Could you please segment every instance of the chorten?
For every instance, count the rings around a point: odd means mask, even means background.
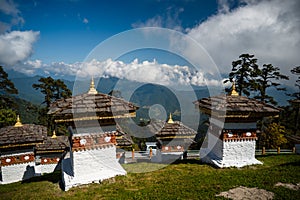
[[[263,117],[276,116],[279,114],[279,109],[260,101],[242,96],[239,96],[235,89],[235,84],[233,84],[230,95],[222,95],[205,98],[199,100],[194,103],[202,113],[209,115],[210,124],[207,132],[206,139],[207,146],[200,149],[200,159],[204,162],[211,163],[219,167],[241,167],[254,164],[263,164],[255,158],[255,145],[257,138],[256,134],[257,130],[256,124],[258,120],[262,119]]]
[[[117,120],[120,119],[135,117],[137,107],[131,103],[119,98],[114,97],[106,94],[100,93],[96,90],[93,77],[88,92],[83,94],[77,95],[70,98],[58,100],[51,105],[48,114],[53,115],[55,124],[62,124],[67,125],[70,133],[71,149],[62,162],[63,183],[66,190],[75,186],[94,182],[98,183],[105,179],[111,178],[120,175],[124,175],[127,173],[118,162],[116,155],[116,146],[119,135],[117,132]]]

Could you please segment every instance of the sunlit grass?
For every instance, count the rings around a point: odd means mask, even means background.
[[[216,194],[238,186],[252,187],[256,187],[270,191],[275,194],[275,199],[299,199],[300,195],[300,191],[294,191],[281,187],[274,186],[277,182],[290,183],[300,183],[300,155],[274,155],[272,156],[258,157],[265,165],[261,165],[249,166],[244,168],[216,169],[208,165],[201,164],[196,160],[188,160],[169,165],[165,165],[149,163],[126,164],[122,166],[129,172],[126,176],[120,176],[110,180],[102,182],[101,184],[92,184],[70,189],[69,191],[63,192],[59,186],[60,174],[58,173],[48,175],[33,179],[27,183],[16,183],[5,185],[0,185],[0,199],[223,199],[220,197],[215,197]],[[132,171],[138,172],[142,172],[150,169],[158,169],[151,172],[143,173],[132,173]]]

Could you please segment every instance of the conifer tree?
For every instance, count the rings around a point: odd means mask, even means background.
[[[50,133],[52,129],[52,122],[51,118],[47,114],[48,111],[52,102],[61,98],[66,98],[71,97],[72,93],[67,87],[64,82],[58,79],[59,80],[55,80],[50,76],[46,78],[40,78],[39,80],[40,84],[34,84],[31,86],[37,90],[39,90],[45,95],[44,100],[44,102],[42,102],[46,104],[46,107],[39,110],[39,123],[43,124],[48,126]]]
[[[16,108],[17,106],[12,100],[10,97],[10,95],[14,94],[18,94],[18,90],[15,87],[13,83],[13,82],[8,79],[8,75],[4,70],[2,66],[0,66],[0,108],[4,109],[9,108]]]
[[[295,85],[298,89],[298,91],[290,95],[290,96],[294,97],[299,100],[300,100],[300,66],[296,66],[298,67],[294,67],[291,71],[292,74],[297,75],[298,75],[298,79],[296,81]]]
[[[253,91],[258,91],[258,95],[254,96],[254,98],[266,103],[270,103],[274,105],[278,104],[277,103],[272,96],[268,95],[267,93],[267,89],[271,87],[273,87],[277,89],[277,90],[281,90],[285,91],[286,89],[287,88],[280,87],[281,83],[276,82],[276,80],[289,80],[289,77],[280,73],[278,67],[275,67],[271,64],[264,64],[262,68],[263,69],[260,69],[256,70],[256,77],[252,82],[251,86]]]
[[[236,85],[236,89],[239,94],[240,95],[244,94],[248,96],[250,95],[251,85],[253,83],[253,79],[257,76],[258,65],[257,64],[257,60],[258,59],[254,58],[254,55],[248,54],[241,54],[238,60],[232,62],[232,70],[229,74],[229,78],[224,81],[224,83],[227,83],[228,81],[233,82],[235,79]]]

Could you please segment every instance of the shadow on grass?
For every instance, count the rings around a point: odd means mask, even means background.
[[[184,160],[179,159],[172,163],[173,164],[204,164],[198,159],[182,159]]]
[[[59,183],[61,180],[61,171],[55,171],[55,172],[47,174],[42,175],[40,176],[36,176],[29,179],[23,180],[22,183],[28,183],[35,182],[48,181],[54,183]]]
[[[263,158],[270,157],[279,156],[281,155],[273,154],[267,154],[263,155],[255,155],[255,158]]]
[[[295,166],[299,167],[300,165],[300,161],[295,161],[297,162],[291,162],[278,165],[280,166],[284,166],[282,167],[288,166],[292,166],[297,167]]]

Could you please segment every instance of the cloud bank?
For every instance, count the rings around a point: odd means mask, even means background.
[[[290,0],[286,1],[278,0],[241,0],[237,1],[231,0],[218,0],[218,12],[194,27],[183,30],[183,28],[178,28],[180,21],[177,14],[172,23],[168,23],[170,19],[169,15],[158,15],[145,21],[144,23],[136,23],[134,27],[143,27],[152,26],[170,28],[177,30],[181,30],[201,45],[209,54],[218,67],[220,72],[226,74],[230,72],[232,67],[231,63],[244,53],[254,54],[260,65],[272,63],[271,64],[279,67],[284,74],[291,75],[290,71],[294,66],[298,66],[300,63],[299,51],[300,52],[300,0]],[[190,47],[184,47],[188,51],[182,52],[188,59],[197,60],[199,56],[191,44]],[[177,40],[176,45],[179,44]]]
[[[3,15],[3,19],[1,19],[0,24],[0,34],[6,32],[6,31],[10,31],[12,26],[21,25],[24,23],[24,20],[22,16],[21,17],[21,13],[14,2],[9,0],[1,0],[0,3],[0,13],[4,14]]]
[[[33,46],[34,42],[38,39],[39,35],[39,32],[29,31],[14,31],[0,35],[0,64],[5,66],[6,67],[11,67],[20,62],[25,60],[29,58],[29,57],[33,52]]]
[[[230,4],[232,1],[224,1],[219,1],[219,13],[209,18],[204,22],[189,30],[188,34],[202,45],[209,53],[222,72],[227,72],[231,70],[231,61],[238,59],[239,54],[246,53],[254,54],[261,64],[271,63],[281,68],[283,72],[289,74],[289,70],[294,66],[300,64],[299,54],[300,50],[300,1],[296,0],[283,1],[279,0],[265,1],[241,1],[240,6],[236,8],[232,8]]]
[[[77,62],[72,64],[68,64],[63,62],[56,62],[49,64],[44,64],[39,60],[25,62],[21,65],[18,65],[15,70],[31,75],[36,73],[38,71],[43,71],[44,75],[51,74],[63,77],[64,75],[69,76],[69,75],[76,76],[80,78],[101,77],[116,77],[122,79],[127,79],[133,81],[166,85],[194,85],[203,86],[208,85],[215,86],[220,84],[220,81],[206,78],[203,72],[194,70],[187,66],[160,64],[155,61],[146,61],[140,62],[136,59],[130,63],[125,63],[121,61],[113,61],[111,58],[104,61],[92,60],[88,62]]]

